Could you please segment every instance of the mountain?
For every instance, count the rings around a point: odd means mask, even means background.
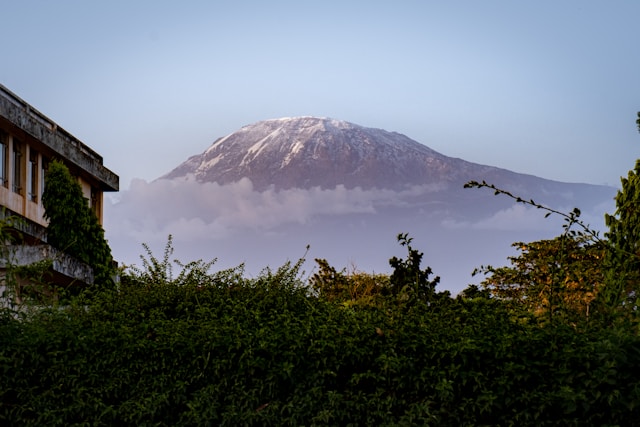
[[[341,185],[350,188],[402,189],[412,185],[440,183],[460,183],[482,176],[489,178],[510,173],[501,169],[479,165],[443,155],[399,133],[364,127],[343,121],[326,118],[300,117],[268,120],[246,126],[233,133],[214,142],[204,153],[193,156],[162,178],[171,179],[193,174],[198,181],[224,184],[237,181],[244,177],[250,178],[256,190],[263,190],[272,185],[277,189],[318,187],[331,188]]]
[[[514,194],[564,212],[580,207],[583,221],[602,230],[604,212],[613,212],[615,187],[559,182],[445,156],[401,134],[326,118],[300,117],[268,120],[249,125],[214,142],[205,152],[191,157],[164,176],[149,183],[138,181],[126,192],[120,192],[120,202],[106,207],[110,244],[117,258],[124,263],[135,263],[141,243],[147,243],[160,252],[167,236],[172,234],[176,248],[176,257],[184,261],[218,258],[220,268],[245,263],[249,272],[254,273],[267,266],[275,268],[302,255],[307,244],[312,245],[307,259],[324,258],[338,269],[352,265],[363,271],[389,272],[388,258],[405,255],[394,239],[398,233],[409,233],[414,239],[414,246],[425,252],[425,264],[442,277],[441,288],[457,292],[472,282],[471,271],[482,264],[506,265],[508,256],[515,254],[511,244],[555,237],[563,232],[563,219],[557,216],[543,217],[546,212],[520,204],[505,196],[495,197],[488,189],[464,189],[464,182],[484,180]]]
[[[406,190],[414,186],[430,186],[430,201],[437,199],[448,205],[461,200],[466,204],[475,197],[468,191],[461,192],[467,181],[486,181],[528,199],[533,197],[538,202],[564,205],[568,202],[612,197],[613,188],[605,186],[558,182],[490,166],[482,165],[444,155],[399,133],[361,126],[347,122],[328,118],[308,117],[265,120],[245,126],[233,133],[217,140],[201,154],[192,156],[160,179],[173,179],[193,176],[199,182],[227,184],[249,178],[256,192],[271,188],[281,190],[296,188],[308,189],[316,187],[329,190],[341,185],[348,189],[359,188],[365,190],[375,189]],[[473,209],[483,210],[480,205]]]

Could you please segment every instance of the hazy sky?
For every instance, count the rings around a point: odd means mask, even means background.
[[[194,154],[204,151],[215,139],[256,121],[286,116],[315,115],[350,121],[362,125],[400,132],[444,154],[552,179],[616,185],[640,156],[640,136],[633,125],[640,106],[639,1],[475,1],[241,1],[150,1],[23,0],[3,2],[2,11],[2,58],[0,62],[0,82],[104,156],[106,166],[121,176],[121,189],[128,189],[133,178],[153,180]]]

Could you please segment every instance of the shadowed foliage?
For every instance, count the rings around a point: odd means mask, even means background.
[[[94,269],[95,283],[100,286],[113,286],[112,277],[114,273],[111,251],[104,237],[104,231],[97,217],[90,207],[77,180],[72,177],[68,169],[62,162],[54,160],[50,163],[48,168],[42,200],[45,211],[44,217],[48,220],[47,235],[48,243],[87,264]]]

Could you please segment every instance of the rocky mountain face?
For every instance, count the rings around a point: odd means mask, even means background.
[[[324,187],[333,188],[343,184],[346,188],[379,189],[401,189],[413,185],[440,183],[458,183],[482,176],[488,178],[509,174],[506,170],[471,163],[443,155],[401,134],[378,129],[368,128],[342,121],[325,118],[301,117],[267,120],[246,126],[235,132],[214,142],[204,153],[193,156],[163,177],[170,179],[193,174],[198,181],[223,184],[238,181],[243,177],[249,177],[258,191],[273,185],[276,189]]]
[[[467,181],[486,181],[528,199],[533,198],[541,202],[559,204],[588,198],[611,197],[612,187],[558,182],[494,167],[477,164],[441,154],[401,134],[380,129],[368,128],[342,121],[327,118],[299,117],[268,120],[246,126],[231,134],[217,140],[202,154],[193,156],[161,178],[172,179],[193,175],[198,182],[215,182],[221,185],[239,181],[245,177],[250,179],[256,192],[271,188],[277,190],[296,188],[308,189],[313,188],[332,189],[341,184],[346,188],[405,190],[413,186],[429,185],[440,190],[430,192],[432,200],[437,193],[446,204],[471,197],[470,192],[457,196]]]

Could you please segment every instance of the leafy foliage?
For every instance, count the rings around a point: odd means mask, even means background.
[[[297,262],[248,280],[235,271],[207,273],[197,267],[179,272],[175,278],[163,278],[159,271],[168,271],[163,259],[145,265],[157,271],[129,270],[119,290],[103,290],[91,300],[39,312],[28,320],[0,315],[0,423],[7,425],[155,425],[188,426],[213,425],[507,425],[530,426],[582,425],[635,425],[640,414],[640,340],[623,329],[605,329],[580,332],[560,324],[551,327],[524,322],[499,300],[474,297],[414,301],[399,314],[394,299],[380,300],[378,305],[341,305],[314,295],[302,284]]]
[[[42,202],[45,210],[44,216],[49,222],[47,229],[47,239],[48,243],[92,267],[94,271],[95,283],[104,286],[113,285],[112,278],[114,272],[111,251],[104,237],[104,231],[97,218],[90,208],[79,184],[71,175],[68,169],[62,162],[54,160],[50,163],[46,178],[46,183],[42,198]]]
[[[634,170],[629,171],[627,178],[621,178],[622,187],[616,196],[616,211],[614,215],[605,215],[605,221],[610,230],[606,233],[611,249],[607,254],[606,263],[608,270],[607,278],[609,289],[606,303],[615,306],[622,304],[632,310],[637,309],[637,299],[640,295],[640,160],[637,160]]]
[[[327,259],[315,259],[319,269],[311,278],[309,281],[310,288],[321,297],[332,302],[340,302],[346,304],[374,304],[389,288],[389,276],[384,274],[369,274],[364,272],[354,271],[347,273],[345,269],[338,271],[328,263]]]
[[[432,300],[436,294],[435,289],[440,280],[439,276],[429,281],[432,272],[431,267],[421,268],[423,253],[411,247],[412,238],[406,233],[402,233],[397,236],[399,244],[407,247],[407,258],[403,260],[394,256],[388,261],[393,269],[391,276],[370,274],[355,271],[347,275],[346,270],[338,271],[324,259],[316,259],[319,269],[310,279],[310,286],[317,294],[330,301],[336,301],[348,304],[373,304],[381,298],[387,296],[392,296],[401,301],[405,301],[417,298],[424,300]]]
[[[565,218],[564,233],[554,241],[541,241],[526,245],[516,242],[526,252],[520,257],[510,259],[515,267],[496,269],[490,266],[481,267],[480,271],[494,275],[485,281],[495,295],[516,300],[538,311],[546,311],[551,317],[557,308],[567,309],[571,305],[575,314],[575,304],[568,304],[566,298],[582,302],[587,309],[594,301],[600,315],[611,321],[615,319],[638,321],[638,299],[640,295],[640,159],[633,170],[629,171],[628,177],[621,179],[622,187],[616,195],[616,211],[614,215],[605,214],[605,222],[609,229],[602,240],[597,233],[580,220],[580,210],[576,208],[567,214],[519,197],[485,182],[470,181],[465,188],[490,188],[497,195],[505,195],[521,203],[548,211],[545,216],[556,214]],[[640,132],[640,111],[636,123]],[[570,279],[567,274],[579,280]]]
[[[519,256],[509,257],[512,266],[496,268],[491,266],[483,266],[476,270],[474,274],[481,272],[489,276],[482,283],[493,296],[517,305],[523,310],[531,312],[538,316],[545,316],[551,319],[558,315],[571,322],[588,320],[593,310],[593,303],[604,284],[604,273],[602,263],[604,255],[604,245],[589,242],[585,236],[562,235],[554,239],[528,243],[518,242],[512,245],[522,252]]]
[[[406,233],[402,233],[397,236],[398,241],[402,246],[406,246],[408,253],[405,261],[394,256],[389,261],[390,266],[394,269],[390,279],[392,293],[396,295],[409,292],[418,297],[427,300],[432,298],[436,293],[435,289],[440,280],[440,276],[436,276],[433,280],[429,280],[429,276],[433,273],[430,266],[421,271],[421,263],[424,254],[411,246],[412,239]]]

